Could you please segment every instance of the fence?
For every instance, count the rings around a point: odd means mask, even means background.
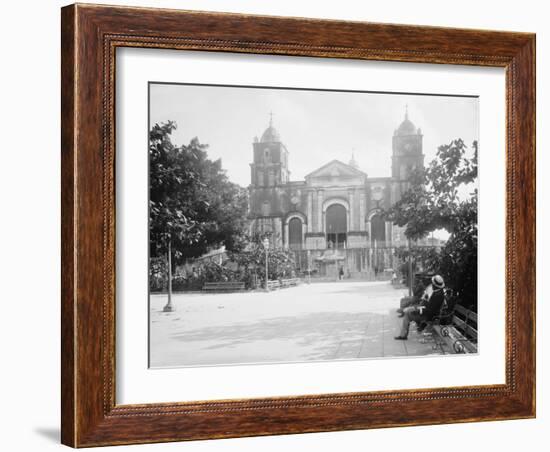
[[[407,270],[404,261],[396,256],[397,247],[385,247],[378,247],[314,250],[292,250],[298,274],[321,278],[332,278],[337,279],[341,277],[346,278],[370,280],[390,280],[394,272],[405,278]],[[421,271],[425,268],[423,262],[417,260],[412,263],[414,271]]]

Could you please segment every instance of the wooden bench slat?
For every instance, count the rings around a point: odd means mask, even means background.
[[[205,282],[205,285],[240,285],[244,284],[243,282],[235,281],[228,281],[226,282]]]
[[[474,344],[461,334],[461,332],[451,325],[443,326],[438,325],[434,325],[433,328],[434,332],[442,339],[451,350],[455,351],[454,347],[456,343],[461,343],[464,347],[465,352],[470,353],[477,353],[477,346]],[[447,331],[449,335],[443,335],[441,331],[444,327]]]
[[[473,322],[477,324],[477,313],[473,312],[474,311],[469,310],[461,305],[457,304],[456,306],[455,304],[455,311],[456,311],[466,318],[473,321]]]
[[[470,325],[465,321],[456,316],[453,316],[453,324],[464,331],[466,335],[477,341],[477,337],[478,335],[477,330]]]
[[[244,287],[244,284],[240,285],[206,285],[203,287],[210,288],[227,287]]]
[[[202,289],[207,291],[212,290],[245,290],[245,283],[236,281],[229,281],[227,282],[205,282]]]
[[[477,353],[477,340],[478,336],[477,327],[477,313],[469,310],[463,306],[455,304],[452,309],[450,320],[450,324],[438,324],[432,325],[432,331],[436,334],[456,353]]]

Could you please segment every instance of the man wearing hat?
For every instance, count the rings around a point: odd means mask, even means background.
[[[423,322],[430,321],[439,314],[444,300],[444,293],[443,288],[445,287],[444,280],[441,275],[436,275],[431,278],[431,283],[426,289],[422,298],[422,301],[419,305],[406,307],[403,311],[403,320],[400,334],[393,339],[399,340],[407,340],[409,330],[410,322],[414,321],[419,325]]]

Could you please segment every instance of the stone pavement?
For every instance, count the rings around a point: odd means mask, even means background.
[[[338,282],[316,283],[267,293],[259,292],[224,294],[177,294],[172,298],[177,310],[171,313],[161,312],[166,300],[166,295],[151,295],[150,336],[150,362],[152,367],[194,366],[224,364],[262,363],[414,356],[445,353],[440,347],[434,350],[433,341],[425,341],[423,335],[416,333],[413,325],[408,341],[397,341],[393,339],[399,332],[400,321],[395,312],[404,293],[404,289],[395,289],[387,282],[342,281]]]

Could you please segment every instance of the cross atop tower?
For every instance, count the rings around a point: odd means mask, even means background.
[[[355,159],[354,152],[354,148],[352,148],[352,152],[351,159],[349,162],[349,165],[357,169],[360,167]]]
[[[273,113],[274,112],[270,111],[270,119],[269,126],[272,127],[273,119]]]
[[[406,104],[405,109],[405,119],[408,119],[408,104]]]

